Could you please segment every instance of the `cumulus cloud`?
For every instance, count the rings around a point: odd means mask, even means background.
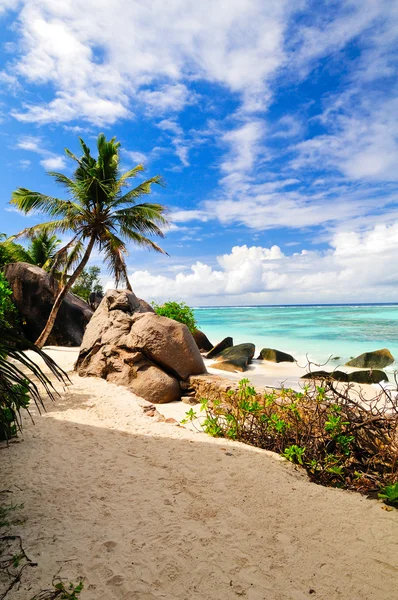
[[[390,301],[395,300],[395,289],[398,282],[398,270],[396,266],[396,257],[398,250],[398,221],[390,225],[378,225],[372,229],[363,231],[336,232],[327,251],[315,251],[303,250],[288,256],[277,246],[266,248],[259,246],[234,246],[230,253],[219,256],[217,268],[198,261],[191,266],[171,275],[152,274],[146,270],[135,270],[130,277],[135,292],[141,297],[163,301],[173,297],[200,305],[226,305],[272,303],[359,301],[363,302]]]

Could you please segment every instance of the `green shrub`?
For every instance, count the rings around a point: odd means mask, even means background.
[[[197,326],[193,309],[183,302],[177,303],[179,302],[169,301],[161,305],[153,303],[154,310],[158,315],[167,317],[174,320],[179,322],[185,324],[192,333],[196,332]]]
[[[8,328],[16,325],[18,321],[18,312],[16,308],[11,299],[12,291],[4,274],[0,272],[0,321]]]
[[[349,386],[336,388],[329,379],[317,385],[313,382],[304,386],[301,392],[283,388],[262,394],[256,391],[246,379],[241,379],[238,390],[231,390],[225,394],[222,400],[202,400],[200,410],[206,414],[200,415],[191,408],[183,422],[199,420],[200,426],[209,435],[229,438],[278,453],[290,461],[305,468],[311,480],[324,485],[355,490],[383,500],[390,505],[398,507],[398,402],[394,395],[382,390],[372,400],[366,399]]]

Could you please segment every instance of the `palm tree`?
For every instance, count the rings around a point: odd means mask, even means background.
[[[56,235],[50,235],[45,231],[32,235],[30,245],[26,250],[22,245],[14,243],[15,236],[11,236],[0,243],[0,245],[5,255],[4,264],[12,262],[25,262],[29,264],[36,265],[46,270],[50,270],[54,262],[56,256],[57,248],[60,242]],[[6,238],[5,234],[0,234],[0,239]]]
[[[28,253],[32,261],[32,263],[46,270],[50,270],[55,260],[57,251],[60,241],[56,235],[50,235],[47,231],[43,231],[33,236],[31,243],[28,249]]]
[[[81,273],[89,260],[92,251],[96,246],[104,255],[105,261],[115,278],[116,286],[123,282],[131,291],[125,260],[127,253],[126,243],[132,242],[144,247],[166,254],[164,250],[146,236],[151,235],[165,237],[160,227],[166,225],[165,208],[161,204],[142,203],[137,204],[137,198],[150,193],[152,184],[163,184],[160,176],[154,176],[128,191],[124,191],[130,180],[143,170],[143,166],[139,165],[123,174],[119,170],[119,155],[120,143],[114,138],[107,141],[104,134],[100,134],[97,140],[98,158],[92,157],[89,149],[83,140],[78,138],[84,155],[79,158],[65,148],[66,155],[77,163],[72,179],[62,173],[52,172],[48,173],[68,190],[69,200],[64,200],[19,187],[13,194],[11,201],[18,209],[27,214],[35,210],[48,214],[51,220],[23,230],[17,236],[30,236],[43,232],[49,235],[56,233],[64,234],[72,232],[72,240],[57,252],[53,267],[54,271],[63,260],[65,267],[54,303],[45,327],[35,344],[40,348],[43,347],[52,329],[63,299]],[[76,267],[69,277],[68,269]]]

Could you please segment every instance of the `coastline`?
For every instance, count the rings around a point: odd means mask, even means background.
[[[228,336],[232,337],[235,344],[251,342],[256,345],[256,357],[263,347],[275,348],[293,355],[301,366],[305,366],[309,360],[320,365],[326,364],[326,370],[333,370],[343,365],[351,358],[366,352],[388,347],[394,357],[398,358],[398,342],[396,334],[398,323],[398,304],[356,304],[277,305],[236,307],[200,307],[195,309],[195,316],[198,323],[198,328],[206,334],[213,344]],[[384,370],[391,376],[398,366],[397,361]]]

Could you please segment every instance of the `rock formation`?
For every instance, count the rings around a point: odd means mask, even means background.
[[[204,352],[208,352],[213,349],[213,345],[202,331],[198,330],[196,330],[193,334],[194,339],[200,351]]]
[[[246,371],[248,366],[252,361],[255,351],[255,345],[251,343],[243,343],[224,349],[221,353],[217,355],[215,364],[212,364],[212,368],[228,371]]]
[[[201,374],[207,372],[198,348],[186,325],[148,311],[149,305],[136,297],[133,292],[109,290],[95,313],[85,333],[75,368],[80,375],[101,377],[114,383],[126,386],[138,395],[153,403],[164,403],[181,399],[180,380],[185,380],[191,375]]]
[[[21,316],[23,331],[26,337],[33,342],[38,338],[46,323],[59,287],[57,281],[41,268],[27,263],[19,262],[6,265],[4,273],[13,292],[12,298]],[[47,345],[77,346],[81,344],[86,326],[90,320],[93,312],[86,302],[69,292],[63,301],[56,319],[54,327],[47,341]]]
[[[394,362],[394,358],[388,349],[384,348],[384,349],[364,353],[346,363],[346,366],[349,366],[359,368],[371,368],[382,369]]]
[[[220,342],[210,350],[206,356],[206,358],[213,358],[219,355],[225,349],[233,346],[233,341],[232,337],[226,337]]]
[[[388,377],[384,371],[380,370],[371,370],[355,371],[351,373],[347,373],[337,370],[332,372],[318,371],[308,373],[302,376],[302,379],[313,379],[317,380],[322,379],[329,379],[341,382],[359,383],[368,384],[379,383],[383,381],[388,381]]]
[[[277,363],[284,362],[295,362],[294,357],[289,354],[276,349],[267,348],[263,348],[260,353],[258,360],[265,360]]]

